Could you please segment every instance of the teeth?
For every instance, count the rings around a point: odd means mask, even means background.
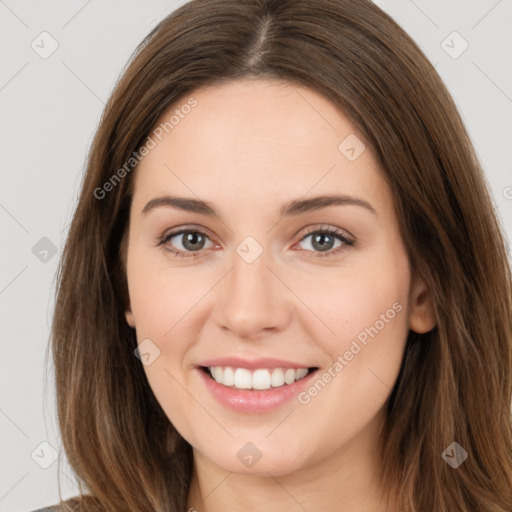
[[[296,369],[284,369],[280,368],[270,369],[257,369],[253,371],[243,368],[221,367],[207,367],[216,382],[229,387],[233,387],[239,389],[244,389],[267,390],[271,388],[280,387],[284,385],[288,385],[303,378],[308,374],[308,370],[304,368]]]
[[[223,369],[220,367],[214,367],[212,373],[213,378],[218,382],[221,383],[223,380]]]
[[[227,386],[233,386],[235,382],[233,369],[230,367],[226,367],[224,370],[222,379],[222,383]]]
[[[273,370],[271,377],[271,386],[274,387],[279,387],[285,384],[284,374],[283,371],[279,369],[280,371]]]
[[[239,368],[235,370],[234,379],[234,387],[241,389],[251,389],[252,385],[252,380],[251,373],[248,369]],[[219,382],[223,384],[223,381]]]
[[[258,369],[253,373],[252,378],[252,388],[259,390],[265,390],[271,388],[271,376],[269,371],[265,369]]]
[[[295,380],[295,370],[291,369],[287,369],[284,375],[284,379],[286,384],[290,384],[294,382]]]

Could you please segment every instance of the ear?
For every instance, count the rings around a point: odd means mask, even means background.
[[[130,327],[135,328],[135,321],[134,316],[131,310],[130,300],[127,282],[127,255],[129,236],[129,232],[126,228],[121,239],[120,245],[119,252],[121,267],[121,271],[123,278],[123,288],[124,304],[126,305],[125,316],[127,322]]]
[[[135,321],[134,316],[130,308],[125,311],[125,317],[127,322],[130,327],[135,328]]]
[[[418,279],[412,288],[410,299],[409,329],[419,334],[425,333],[433,329],[436,325],[436,316],[431,293],[423,280]]]

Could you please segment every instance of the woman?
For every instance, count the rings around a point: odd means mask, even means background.
[[[51,343],[55,365],[59,422],[66,455],[85,489],[83,496],[56,505],[54,510],[157,511],[277,510],[396,511],[512,511],[512,467],[511,278],[503,240],[480,164],[449,93],[424,55],[398,25],[370,1],[291,0],[271,1],[197,0],[187,3],[161,22],[141,44],[110,98],[93,144],[83,185],[61,262]]]

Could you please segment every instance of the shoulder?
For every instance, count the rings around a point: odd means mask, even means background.
[[[101,512],[103,507],[100,507],[96,500],[90,496],[86,495],[82,495],[81,497],[74,497],[53,505],[41,508],[30,512]]]

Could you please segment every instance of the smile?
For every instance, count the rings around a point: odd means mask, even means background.
[[[267,390],[292,384],[297,381],[302,379],[317,368],[300,368],[296,369],[290,368],[263,368],[252,370],[244,368],[236,368],[229,366],[224,367],[220,366],[212,366],[202,368],[208,375],[218,383],[227,387],[246,390]]]

